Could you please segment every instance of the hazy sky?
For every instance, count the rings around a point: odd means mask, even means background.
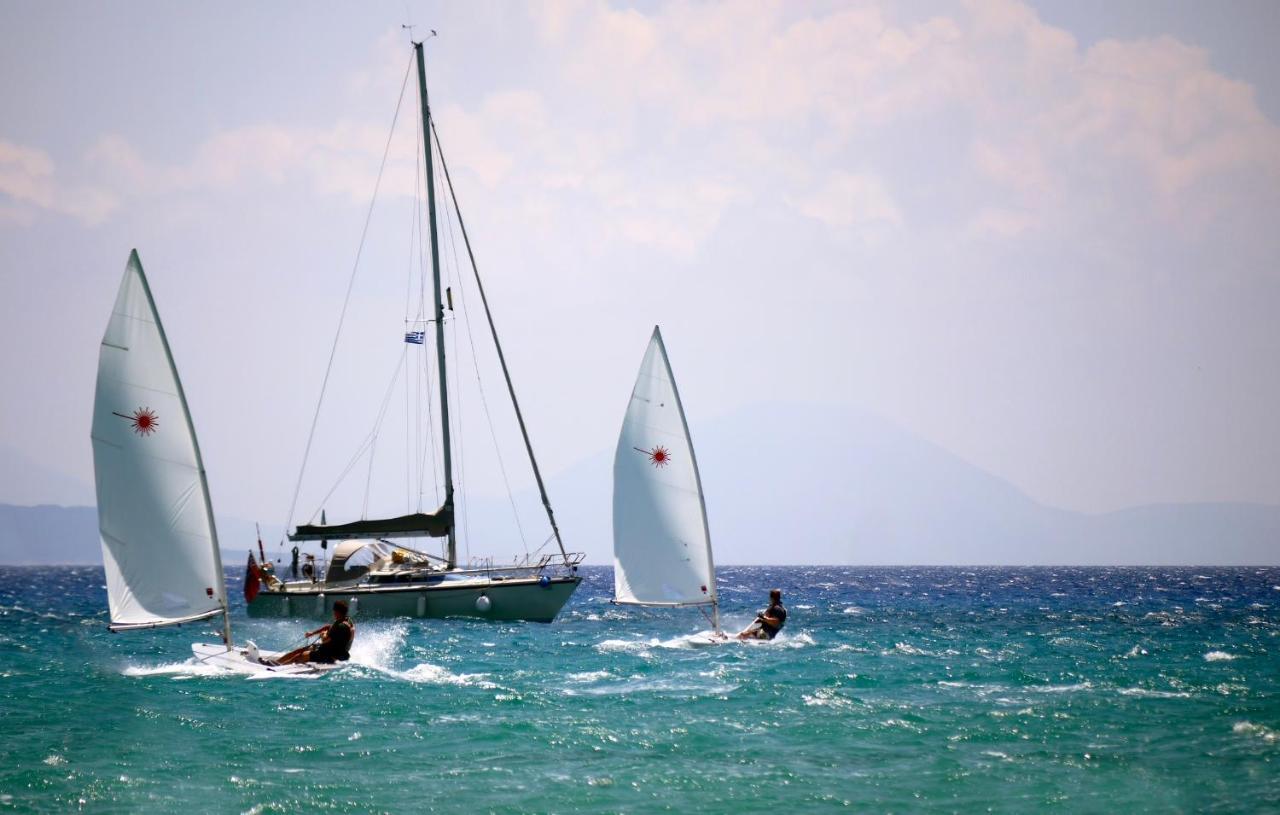
[[[552,473],[612,447],[651,325],[661,322],[687,406],[703,423],[761,401],[848,405],[880,414],[1057,507],[1096,512],[1151,502],[1280,500],[1280,329],[1280,62],[1280,3],[1073,2],[695,3],[76,4],[3,2],[0,18],[0,449],[91,484],[90,417],[99,340],[130,248],[138,247],[178,359],[221,513],[283,522],[410,49],[401,23],[439,30],[427,58],[436,120],[540,455]],[[302,504],[310,511],[372,423],[399,355],[412,244],[416,97],[408,95],[356,282],[355,297]],[[493,371],[483,382],[514,485],[528,484]],[[477,492],[502,493],[492,455],[477,452],[466,461]],[[465,372],[462,413],[479,452],[489,437]],[[387,425],[404,427],[404,397],[395,397]]]

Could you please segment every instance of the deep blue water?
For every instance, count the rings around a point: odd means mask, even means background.
[[[744,626],[777,585],[791,613],[778,642],[690,650],[678,637],[707,627],[698,612],[612,607],[610,570],[589,567],[582,587],[554,625],[470,621],[362,621],[353,665],[324,680],[254,682],[186,665],[190,641],[209,638],[210,625],[117,635],[107,633],[101,568],[0,568],[0,811],[176,812],[646,812],[997,811],[1280,811],[1280,569],[725,567],[718,582],[729,622]],[[235,635],[272,649],[290,645],[311,621],[250,620],[236,608]],[[241,571],[235,570],[229,588],[238,594]]]

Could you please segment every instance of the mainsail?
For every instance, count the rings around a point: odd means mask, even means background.
[[[632,393],[615,453],[613,506],[615,597],[617,602],[653,605],[716,604],[714,566],[699,473],[683,410],[659,329],[655,327]]]
[[[92,430],[97,499],[112,630],[156,627],[200,620],[225,612],[226,596],[223,573],[202,461],[183,390],[136,250],[130,257],[101,346]]]

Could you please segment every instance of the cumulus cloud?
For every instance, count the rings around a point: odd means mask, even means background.
[[[1202,224],[1274,203],[1280,172],[1280,130],[1262,114],[1248,85],[1215,72],[1205,51],[1170,38],[1100,42],[1087,49],[1016,0],[959,4],[923,17],[873,2],[820,10],[781,2],[671,3],[639,9],[588,0],[540,9],[529,21],[507,20],[536,32],[530,46],[555,53],[537,87],[499,87],[436,111],[455,168],[512,217],[577,229],[598,237],[650,244],[693,257],[733,204],[758,205],[778,201],[834,231],[897,228],[923,221],[948,226],[959,236],[1025,236],[1067,221],[1128,219],[1137,223]],[[339,121],[323,126],[258,121],[212,133],[182,163],[156,165],[119,136],[103,136],[89,153],[102,178],[74,191],[56,181],[52,158],[38,149],[5,143],[0,153],[0,183],[7,217],[46,209],[100,223],[117,208],[116,194],[161,198],[246,185],[302,183],[317,193],[367,202],[386,135],[383,121]],[[348,78],[363,93],[398,83],[405,69],[398,36],[388,33],[376,58]],[[404,115],[393,157],[401,165],[417,159]],[[413,172],[398,166],[385,177],[391,193],[411,193]]]

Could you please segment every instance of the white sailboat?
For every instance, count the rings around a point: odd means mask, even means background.
[[[204,467],[183,389],[136,250],[131,253],[100,349],[92,431],[98,513],[110,615],[110,631],[125,631],[194,623],[222,615],[222,643],[192,645],[196,659],[250,675],[317,676],[324,670],[310,665],[269,667],[250,660],[243,649],[233,647],[224,577]]]
[[[655,327],[632,392],[615,453],[613,503],[615,603],[665,607],[710,607],[711,632],[690,637],[691,644],[716,644],[727,640],[720,624],[714,562],[701,481],[685,415],[659,328]]]
[[[428,618],[464,617],[552,622],[581,582],[577,569],[584,555],[566,550],[550,503],[506,363],[436,131],[428,96],[423,42],[413,44],[417,70],[432,291],[430,318],[406,324],[405,342],[425,353],[431,345],[427,334],[433,334],[443,494],[441,506],[428,513],[421,504],[396,517],[368,517],[327,525],[323,506],[316,506],[311,521],[286,531],[290,543],[320,543],[322,554],[307,553],[311,566],[291,580],[280,580],[264,556],[268,576],[265,585],[249,599],[250,616],[328,616],[335,599],[344,598],[362,615]],[[466,566],[458,560],[458,514],[455,499],[454,444],[445,327],[453,318],[453,293],[442,285],[436,182],[437,158],[448,195],[459,228],[533,474],[552,535],[559,554],[527,555],[523,561],[504,566],[484,558]],[[443,552],[439,555],[408,546],[406,539],[443,538]],[[352,566],[358,556],[368,564]]]

